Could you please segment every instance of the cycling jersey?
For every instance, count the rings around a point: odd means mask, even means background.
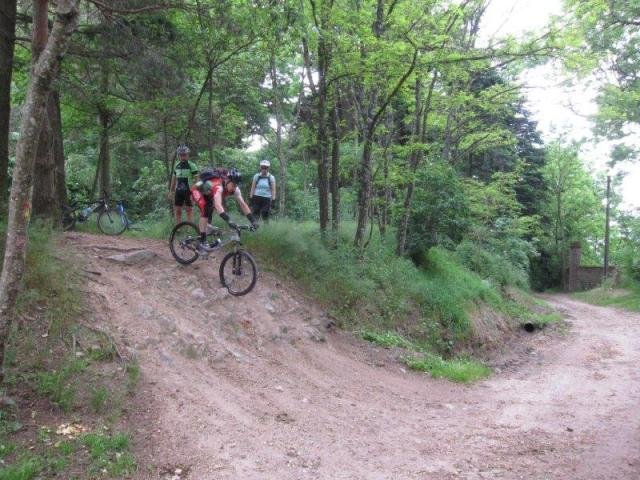
[[[176,192],[181,191],[188,191],[190,184],[190,179],[198,175],[198,168],[193,162],[186,160],[178,162],[173,170],[173,174],[175,175],[177,183],[176,184]]]

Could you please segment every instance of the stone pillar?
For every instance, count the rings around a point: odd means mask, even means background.
[[[581,246],[580,242],[573,242],[570,246],[569,266],[569,270],[567,290],[570,291],[575,291],[579,289],[579,276],[578,274],[580,265],[581,255]]]

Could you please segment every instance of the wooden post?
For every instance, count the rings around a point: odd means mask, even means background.
[[[606,280],[608,278],[609,268],[609,248],[610,226],[610,205],[611,183],[611,177],[607,176],[606,208],[605,233],[604,258],[603,280]]]

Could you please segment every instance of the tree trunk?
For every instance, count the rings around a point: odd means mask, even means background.
[[[11,85],[15,39],[15,31],[17,0],[3,0],[0,4],[0,214],[5,215],[7,208],[8,170],[8,158],[10,115]]]
[[[340,173],[340,136],[339,99],[337,99],[333,108],[331,117],[332,133],[331,168],[331,182],[330,182],[332,202],[332,230],[336,239],[339,227],[340,219],[340,191],[339,187]]]
[[[213,126],[213,78],[212,74],[209,78],[208,106],[207,133],[207,139],[209,155],[209,161],[210,165],[214,165],[213,146],[213,140],[212,136]],[[208,67],[211,69],[211,65]]]
[[[42,125],[39,135],[39,140],[35,162],[34,169],[38,183],[33,193],[32,203],[34,216],[55,221],[58,217],[57,212],[55,193],[55,160],[53,154],[53,135],[51,118],[56,115],[53,104],[52,87],[48,97]],[[48,0],[34,0],[34,23],[32,43],[32,57],[34,63],[39,56],[46,46],[48,35]]]
[[[329,208],[329,178],[328,171],[329,167],[327,142],[328,144],[327,125],[327,93],[328,89],[326,78],[328,67],[328,53],[326,43],[321,35],[318,46],[318,62],[319,66],[318,73],[319,78],[318,83],[318,128],[317,138],[319,155],[318,164],[318,185],[319,205],[320,227],[321,232],[325,232],[328,224]]]
[[[62,132],[62,123],[60,105],[60,97],[58,91],[54,90],[48,99],[52,106],[50,113],[50,120],[53,133],[53,152],[55,167],[55,179],[54,177],[56,208],[56,219],[60,218],[59,211],[60,207],[68,203],[66,180],[64,148]]]
[[[4,355],[18,292],[23,280],[28,234],[27,229],[30,217],[33,171],[39,136],[46,107],[47,99],[53,81],[58,71],[59,62],[67,49],[71,36],[77,25],[77,0],[57,0],[56,16],[51,35],[44,50],[33,67],[22,115],[19,139],[16,148],[16,158],[10,195],[6,243],[2,273],[0,280],[0,364],[4,365]],[[5,377],[3,368],[0,372],[0,382]]]
[[[365,136],[359,176],[358,201],[357,205],[358,209],[357,225],[354,243],[358,247],[362,247],[364,240],[364,235],[369,215],[372,187],[372,140],[373,134],[372,129],[368,128]]]
[[[279,197],[278,208],[279,213],[282,217],[285,213],[286,188],[287,176],[287,159],[283,147],[283,116],[279,85],[277,77],[277,71],[273,52],[270,57],[270,75],[272,86],[272,94],[273,108],[276,121],[276,154],[280,168],[280,178],[278,192]]]
[[[99,191],[98,194],[99,197],[111,195],[110,157],[109,133],[110,123],[110,112],[105,109],[100,109],[98,117],[99,118],[100,132],[100,146],[98,164]]]
[[[99,186],[100,190],[98,194],[99,197],[111,195],[110,154],[109,132],[111,125],[111,113],[104,101],[98,105],[98,118],[100,129],[100,143],[98,164],[99,180]],[[108,95],[109,89],[109,65],[103,62],[101,72],[101,95],[104,96]]]

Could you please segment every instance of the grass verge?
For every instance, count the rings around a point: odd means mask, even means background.
[[[92,312],[87,299],[82,271],[63,249],[55,246],[55,234],[48,229],[36,226],[31,227],[23,289],[18,301],[15,320],[11,333],[5,358],[5,382],[1,387],[0,396],[4,399],[0,406],[0,480],[29,480],[39,478],[71,478],[79,480],[103,478],[125,478],[136,470],[128,433],[119,431],[124,423],[122,417],[123,407],[134,390],[139,371],[136,364],[123,365],[113,353],[113,341],[105,334],[79,322]]]
[[[632,311],[640,312],[640,283],[635,282],[633,283],[628,283],[624,289],[617,289],[606,286],[600,287],[584,292],[578,292],[573,294],[573,298],[592,304],[602,306],[611,306],[621,308]]]

